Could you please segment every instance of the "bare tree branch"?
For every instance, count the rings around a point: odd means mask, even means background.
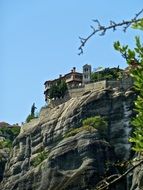
[[[108,177],[103,180],[97,184],[96,188],[94,189],[97,190],[107,190],[109,187],[110,186],[116,183],[122,179],[126,176],[137,167],[142,164],[143,164],[143,160],[142,160],[135,165],[129,169],[124,173],[122,175],[116,174]],[[112,181],[110,180],[113,179]]]
[[[137,13],[133,19],[126,21],[123,20],[123,21],[119,23],[115,23],[115,22],[111,20],[110,23],[110,25],[109,26],[105,26],[101,25],[102,24],[98,21],[100,20],[95,19],[97,20],[92,20],[93,22],[97,24],[97,29],[96,27],[91,25],[92,26],[90,26],[92,30],[91,34],[90,34],[85,38],[79,37],[81,44],[78,49],[79,51],[78,55],[84,54],[83,53],[83,49],[88,40],[94,36],[94,35],[98,33],[101,36],[105,35],[106,31],[112,29],[114,31],[115,31],[117,27],[122,27],[123,25],[123,31],[126,32],[126,31],[131,24],[134,23],[141,21],[142,18],[137,19],[139,15],[141,15],[143,12],[143,8],[141,11]]]

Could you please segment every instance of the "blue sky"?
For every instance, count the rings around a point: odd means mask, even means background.
[[[119,65],[123,68],[126,68],[126,63],[118,53],[113,50],[113,41],[119,40],[124,44],[128,43],[132,48],[134,44],[134,36],[141,34],[139,31],[130,29],[125,34],[120,30],[114,33],[110,31],[104,37],[96,36],[87,43],[83,55],[78,56],[78,48],[80,44],[78,37],[80,36],[85,37],[91,32],[90,25],[92,25],[92,19],[99,19],[103,24],[108,25],[109,21],[113,20],[117,22],[130,19],[139,11],[143,8],[142,0],[122,0],[118,1],[112,0],[91,0],[87,1],[81,0],[74,0],[70,1],[64,0],[0,0],[0,24],[1,28],[0,33],[0,69],[1,73],[0,78],[0,121],[5,121],[12,124],[15,123],[22,123],[30,112],[31,105],[32,105],[34,101],[38,109],[45,105],[43,92],[44,90],[44,83],[46,80],[53,79],[59,76],[59,74],[64,74],[70,71],[74,65],[78,71],[82,71],[82,65],[87,63],[92,65],[93,68],[101,67],[115,67]]]

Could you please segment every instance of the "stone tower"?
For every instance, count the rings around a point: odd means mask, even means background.
[[[91,65],[85,64],[83,67],[83,84],[85,84],[91,82]]]

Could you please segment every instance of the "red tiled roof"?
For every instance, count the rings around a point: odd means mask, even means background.
[[[81,75],[82,77],[82,73],[76,72],[72,72],[65,74],[65,75],[60,78],[59,78],[52,80],[45,81],[44,85],[49,82],[50,83],[56,82],[56,81],[60,79],[64,79],[69,75],[75,74],[76,75]]]

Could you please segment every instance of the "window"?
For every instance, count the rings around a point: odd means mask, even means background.
[[[87,79],[88,79],[88,75],[84,75],[84,78]]]
[[[84,72],[88,72],[88,68],[84,68]]]

